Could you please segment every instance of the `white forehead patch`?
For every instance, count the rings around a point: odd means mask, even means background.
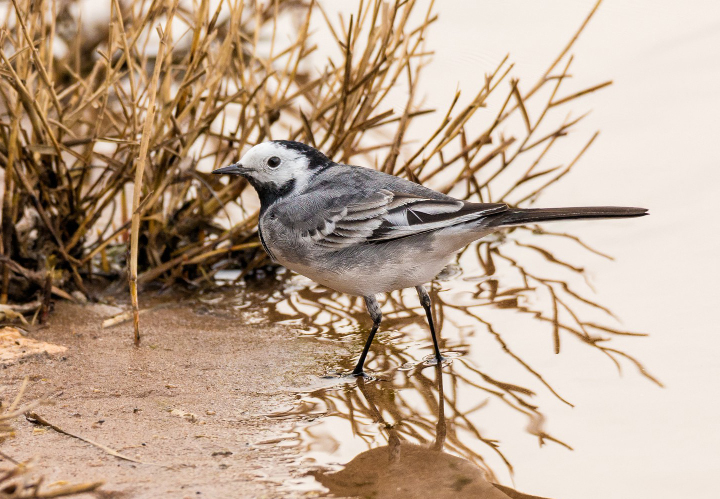
[[[252,147],[240,160],[241,165],[252,170],[251,176],[258,182],[262,184],[274,183],[278,188],[283,186],[292,180],[296,182],[295,191],[300,190],[306,185],[310,174],[309,167],[309,159],[299,151],[286,148],[279,144],[271,142],[265,142]],[[280,159],[280,164],[275,168],[268,166],[268,160],[273,157]]]

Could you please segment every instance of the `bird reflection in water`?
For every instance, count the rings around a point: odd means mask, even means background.
[[[357,388],[364,398],[368,410],[385,435],[388,444],[362,452],[356,456],[339,471],[331,472],[320,470],[312,473],[315,478],[334,495],[382,498],[427,498],[526,499],[538,498],[492,482],[494,475],[468,459],[444,452],[448,435],[448,422],[445,416],[445,396],[443,388],[443,374],[440,366],[434,366],[435,380],[430,384],[426,384],[426,393],[437,389],[437,422],[434,433],[434,440],[420,444],[410,442],[407,438],[408,434],[415,434],[414,427],[418,422],[395,419],[393,423],[386,420],[384,414],[398,414],[398,407],[391,407],[394,397],[389,397],[381,382],[369,382],[362,378],[356,380]]]

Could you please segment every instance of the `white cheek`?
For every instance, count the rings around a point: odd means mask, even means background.
[[[255,178],[259,180],[262,183],[274,183],[279,186],[281,186],[291,180],[292,176],[291,174],[278,168],[277,170],[272,170],[266,167],[264,167],[254,173]]]

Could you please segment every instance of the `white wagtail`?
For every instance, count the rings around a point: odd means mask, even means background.
[[[470,243],[504,227],[559,220],[596,218],[633,217],[647,215],[647,209],[628,207],[583,207],[536,209],[513,209],[502,203],[476,203],[459,200],[404,179],[367,168],[336,163],[314,148],[300,142],[277,140],[258,144],[251,148],[238,163],[212,171],[216,174],[238,175],[247,179],[257,192],[261,203],[258,231],[263,247],[273,260],[292,270],[334,290],[364,298],[373,326],[353,374],[362,375],[365,358],[383,317],[375,295],[414,286],[427,316],[438,363],[442,361],[433,323],[430,297],[423,285],[435,278],[457,252]]]

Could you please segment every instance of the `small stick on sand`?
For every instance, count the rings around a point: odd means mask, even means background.
[[[47,427],[52,429],[59,433],[78,439],[94,446],[117,458],[140,464],[154,464],[151,463],[140,461],[120,453],[113,449],[90,439],[71,433],[46,420],[35,412],[26,412],[25,415],[26,419],[31,423]]]

